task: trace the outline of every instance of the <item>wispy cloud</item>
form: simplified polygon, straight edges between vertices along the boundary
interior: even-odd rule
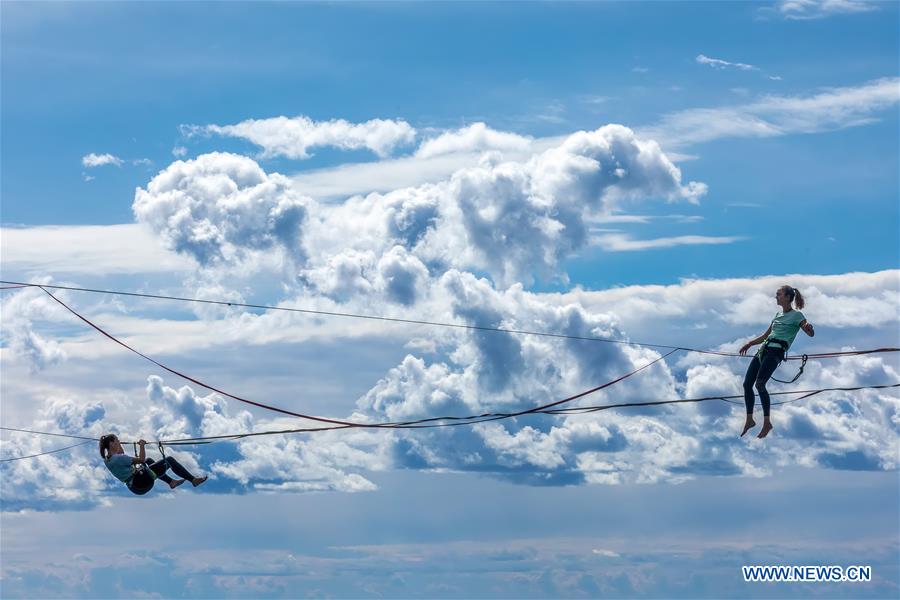
[[[90,153],[82,157],[81,161],[83,166],[89,168],[93,168],[105,165],[110,165],[121,166],[124,161],[116,156],[108,153],[102,154]]]
[[[701,221],[705,218],[699,215],[684,215],[680,214],[662,215],[613,214],[609,215],[605,215],[589,219],[590,223],[604,224],[617,223],[632,223],[645,224],[655,220],[671,220],[678,223],[691,223]]]
[[[729,236],[721,237],[690,235],[636,240],[627,235],[611,233],[593,237],[590,243],[611,252],[638,251],[689,245],[711,245],[728,244],[748,239],[742,236]]]
[[[708,65],[717,69],[724,69],[731,68],[748,71],[749,70],[759,70],[759,68],[754,65],[736,62],[730,62],[725,60],[708,57],[703,54],[699,54],[695,59],[697,63]]]
[[[767,9],[767,12],[774,10],[775,14],[783,18],[793,20],[807,20],[820,19],[836,15],[847,14],[855,14],[879,10],[877,3],[860,0],[779,0],[772,9]]]
[[[117,225],[61,226],[45,226],[25,228],[0,228],[0,247],[2,251],[4,267],[6,271],[73,273],[162,273],[187,272],[191,267],[191,260],[164,249],[160,241],[140,225],[132,224]]]
[[[765,137],[836,130],[877,121],[876,113],[896,105],[900,99],[900,78],[892,77],[879,79],[857,87],[831,88],[814,95],[802,96],[768,96],[749,104],[712,108],[695,108],[669,114],[655,125],[637,130],[640,135],[659,141],[665,148],[700,143],[727,137]]]
[[[753,71],[763,73],[770,81],[782,81],[782,76],[765,74],[761,68],[751,64],[736,62],[731,62],[726,60],[709,57],[703,54],[699,54],[695,59],[697,63],[707,65],[715,69],[724,70],[733,69],[743,71]]]

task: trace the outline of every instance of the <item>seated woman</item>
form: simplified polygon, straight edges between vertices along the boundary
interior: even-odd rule
[[[129,490],[136,495],[143,495],[151,490],[157,478],[167,483],[172,490],[190,479],[193,486],[197,487],[207,480],[207,476],[199,477],[194,477],[176,460],[172,457],[165,457],[164,461],[156,461],[146,458],[145,451],[146,442],[142,440],[138,441],[139,449],[139,456],[133,457],[127,455],[117,437],[113,434],[108,434],[101,437],[99,447],[101,456],[104,460],[106,466],[115,477],[126,484]],[[165,473],[169,468],[182,479],[174,480]]]

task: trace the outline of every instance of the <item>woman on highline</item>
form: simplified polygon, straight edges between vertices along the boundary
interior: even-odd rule
[[[751,346],[762,343],[761,347],[749,365],[743,384],[746,412],[746,418],[741,437],[756,424],[753,418],[754,402],[754,387],[759,394],[764,416],[764,423],[757,437],[765,438],[773,428],[770,419],[770,399],[766,384],[779,364],[783,361],[788,349],[801,329],[810,337],[815,336],[814,328],[800,311],[805,305],[803,297],[797,289],[786,285],[776,291],[775,299],[781,310],[773,319],[767,331],[760,336],[746,343],[740,350],[740,354],[744,357]]]
[[[105,465],[114,476],[125,484],[131,492],[137,495],[143,495],[151,490],[157,478],[167,483],[172,490],[187,481],[191,481],[192,486],[196,487],[207,481],[207,476],[195,477],[176,460],[172,457],[167,457],[162,461],[156,461],[146,458],[144,440],[138,441],[139,455],[135,457],[127,455],[117,437],[113,434],[108,434],[101,437],[99,445],[100,453],[104,460]],[[165,473],[170,468],[180,479],[174,480]]]

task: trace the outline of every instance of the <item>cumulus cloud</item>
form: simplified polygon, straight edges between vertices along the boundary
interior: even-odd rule
[[[10,344],[13,351],[27,360],[31,370],[34,373],[61,362],[66,359],[66,354],[57,342],[45,338],[22,325],[12,327]]]
[[[653,361],[660,355],[651,351],[582,341],[510,336],[482,331],[467,331],[437,340],[448,359],[428,361],[410,354],[358,401],[358,408],[374,420],[402,420],[432,416],[478,414],[488,411],[514,412],[556,400]],[[499,423],[487,423],[471,427],[394,433],[391,451],[395,464],[407,468],[436,468],[488,472],[504,478],[541,485],[585,482],[585,474],[578,461],[583,452],[621,451],[630,443],[621,427],[595,421],[593,429],[585,427],[585,421],[533,415]],[[441,279],[442,296],[450,300],[454,315],[468,324],[519,329],[543,328],[577,337],[623,337],[611,315],[586,313],[577,305],[560,306],[546,303],[518,286],[499,292],[489,282],[466,273],[449,272]],[[624,382],[615,391],[617,400],[649,393],[676,393],[673,377],[663,365],[651,368],[643,379]]]
[[[882,79],[860,85],[829,89],[798,96],[767,96],[757,102],[732,106],[696,108],[667,114],[657,123],[635,128],[639,138],[655,140],[664,148],[669,159],[678,162],[694,159],[694,155],[672,151],[677,147],[728,137],[757,137],[763,135],[786,135],[816,132],[864,125],[878,118],[877,113],[891,108],[900,94],[894,92],[895,101],[890,99],[890,86],[885,87]],[[388,191],[446,179],[458,170],[478,165],[480,154],[476,152],[456,152],[424,158],[413,155],[387,159],[376,162],[364,162],[304,171],[292,177],[299,189],[315,198],[336,200],[356,194]],[[527,161],[530,155],[560,145],[567,136],[553,136],[533,139],[530,150],[517,154],[509,149],[502,150],[505,160]],[[781,80],[777,75],[765,74],[771,80]]]
[[[57,321],[64,317],[59,306],[39,290],[26,288],[20,291],[7,294],[2,301],[4,337],[15,356],[25,361],[31,373],[36,373],[54,365],[60,364],[67,358],[67,354],[58,342],[34,331],[34,322]],[[46,278],[41,283],[49,283]]]
[[[111,154],[107,153],[101,154],[90,153],[82,157],[81,161],[83,166],[89,168],[93,168],[111,164],[117,166],[121,166],[125,162],[121,159]]]
[[[91,453],[97,457],[97,445],[89,443],[68,451],[0,464],[3,480],[2,497],[4,510],[15,510],[36,504],[48,508],[85,508],[100,502],[105,468],[98,462],[87,458]],[[42,404],[26,428],[36,430],[94,437],[91,432],[100,431],[108,415],[103,403],[95,400],[80,400],[74,397],[49,397]],[[0,443],[0,456],[6,459],[48,452],[79,442],[75,440],[19,433],[13,433]]]
[[[504,161],[491,156],[436,183],[353,197],[334,205],[318,205],[297,192],[291,181],[245,157],[219,152],[172,164],[135,193],[134,215],[174,250],[199,262],[201,274],[193,281],[213,296],[226,288],[210,272],[244,266],[260,256],[276,256],[290,266],[284,280],[294,302],[337,303],[356,309],[370,307],[474,326],[551,331],[572,336],[683,342],[686,330],[698,346],[733,345],[738,332],[766,325],[774,310],[771,294],[782,279],[687,281],[675,286],[639,286],[602,292],[573,291],[565,295],[529,293],[525,287],[533,277],[557,277],[560,262],[590,242],[589,226],[623,206],[647,201],[696,202],[705,191],[703,183],[682,183],[681,173],[658,146],[620,125],[575,134],[528,158]],[[900,420],[894,394],[870,394],[865,408],[846,393],[780,409],[775,436],[788,450],[776,460],[733,438],[727,404],[598,413],[584,416],[529,416],[471,427],[391,432],[333,432],[311,439],[291,437],[254,438],[204,451],[205,462],[230,491],[365,491],[375,486],[359,471],[398,468],[473,471],[533,485],[606,484],[681,480],[699,475],[762,475],[772,468],[802,461],[827,468],[891,468],[892,437]],[[597,385],[660,357],[657,351],[639,347],[468,330],[425,331],[416,348],[392,367],[359,398],[353,419],[392,420],[527,409]],[[172,437],[244,432],[280,424],[230,410],[223,398],[167,386],[161,378],[150,377],[146,391],[149,408],[129,417],[104,403],[105,421],[126,431]],[[832,348],[843,327],[861,336],[859,324],[891,326],[897,324],[897,272],[832,277],[790,276],[807,297],[813,320]],[[579,401],[577,405],[724,393],[740,383],[742,362],[696,356],[662,362],[613,388]],[[808,367],[809,383],[878,381],[896,377],[898,368],[880,356],[864,361],[841,363],[829,371]],[[223,311],[231,339],[268,340],[284,329],[284,315],[251,316]],[[136,338],[151,335],[161,349],[191,343],[160,328],[150,320],[133,329]],[[488,130],[451,133],[442,143],[452,152],[490,142]],[[722,239],[667,238],[653,244],[723,243]],[[53,410],[55,426],[76,427],[78,415],[57,418],[67,411]],[[94,421],[80,419],[81,427],[94,427]]]
[[[534,416],[461,428],[395,433],[391,453],[396,466],[414,469],[447,469],[480,472],[532,485],[677,481],[703,474],[762,476],[776,468],[797,465],[842,469],[895,469],[900,402],[895,391],[829,394],[774,408],[777,435],[766,443],[779,445],[777,461],[751,443],[741,445],[734,431],[744,406],[717,402],[557,417]],[[643,349],[585,342],[556,344],[527,336],[511,339],[484,332],[468,332],[454,337],[434,338],[449,360],[407,357],[359,400],[359,408],[374,419],[399,420],[447,414],[460,415],[492,411],[509,412],[563,397],[649,362],[659,354]],[[703,322],[737,323],[755,311],[763,328],[772,311],[742,306],[740,300],[778,282],[743,280],[688,282],[674,286],[637,286],[608,292],[578,293],[580,304],[549,302],[552,295],[535,295],[513,288],[502,292],[468,274],[446,274],[442,280],[443,295],[466,322],[520,329],[542,329],[582,336],[622,338],[621,307],[633,304],[634,324],[649,319],[643,329],[660,334],[656,318],[674,323],[681,335]],[[688,397],[740,394],[746,360],[684,354],[575,405]],[[898,288],[897,272],[791,279],[808,290],[818,310],[810,316],[822,319],[818,337],[829,335],[827,347],[834,348],[834,326],[842,326],[832,293],[871,299],[873,312],[865,318],[889,327],[897,322],[897,297],[880,308],[868,286]],[[900,382],[896,357],[885,355],[810,363],[802,380],[803,389]],[[675,313],[657,314],[646,309],[651,305],[669,306],[688,319],[681,324]],[[609,297],[601,304],[588,301],[592,295]],[[790,363],[779,376],[791,375],[796,366]],[[771,383],[772,391],[798,389]],[[807,352],[809,342],[800,339],[797,344]]]
[[[351,432],[347,435],[322,435],[313,440],[289,436],[274,436],[203,446],[171,446],[166,450],[193,473],[213,473],[205,488],[213,492],[246,492],[371,491],[376,486],[355,470],[385,468],[384,451],[379,450],[380,436],[367,432]],[[144,397],[114,393],[88,399],[77,396],[53,396],[43,399],[30,421],[20,427],[41,431],[95,437],[111,432],[126,440],[145,438],[149,440],[239,434],[258,429],[284,429],[296,426],[296,420],[277,420],[255,419],[246,409],[232,409],[229,401],[214,393],[199,395],[191,386],[171,387],[159,376],[149,376]],[[24,505],[40,509],[85,508],[108,502],[108,495],[131,495],[119,482],[111,477],[97,455],[96,441],[66,452],[0,464],[4,481],[2,495],[4,510],[16,510]],[[0,443],[0,457],[9,458],[45,452],[66,446],[72,442],[59,438],[16,433]],[[147,449],[148,457],[159,458],[152,443]]]
[[[267,174],[251,159],[234,154],[212,153],[187,161],[176,161],[152,179],[147,186],[136,190],[133,211],[138,222],[149,226],[173,250],[190,256],[203,265],[212,265],[224,262],[240,262],[249,251],[280,250],[289,261],[303,262],[305,255],[302,240],[302,228],[307,215],[307,199],[295,192],[288,179],[276,173]]]
[[[373,483],[358,473],[348,473],[347,469],[378,468],[380,462],[377,453],[371,451],[376,443],[365,443],[357,440],[355,444],[335,439],[319,438],[311,442],[300,440],[295,437],[272,438],[274,439],[254,438],[238,443],[239,460],[215,462],[212,466],[214,472],[262,492],[297,492],[320,491],[362,492],[377,489]]]
[[[531,485],[598,485],[685,480],[700,475],[759,476],[796,465],[830,469],[877,470],[897,468],[897,434],[900,430],[900,399],[894,389],[856,393],[829,393],[772,408],[775,431],[765,443],[738,439],[735,432],[744,407],[720,402],[564,416],[532,415],[470,427],[383,432],[337,431],[308,438],[273,436],[176,452],[184,465],[216,475],[209,490],[245,492],[364,491],[375,487],[366,472],[393,468],[468,471]],[[817,326],[817,338],[798,338],[796,352],[839,348],[854,340],[857,347],[890,345],[898,323],[898,272],[695,281],[666,286],[639,286],[596,292],[577,290],[564,295],[530,293],[518,285],[499,290],[490,280],[452,269],[425,288],[426,297],[413,304],[440,318],[465,324],[550,331],[584,337],[635,338],[733,350],[739,342],[762,331],[774,311],[771,291],[786,281],[803,290],[809,303],[805,313]],[[657,359],[659,352],[639,347],[486,332],[436,329],[417,333],[432,344],[426,355],[408,354],[358,399],[356,414],[330,416],[372,421],[518,411],[569,396]],[[169,437],[226,434],[296,426],[295,420],[255,418],[214,394],[200,395],[189,386],[173,387],[157,377],[148,378],[145,399],[48,399],[31,429],[96,434],[112,428],[122,435]],[[698,355],[677,355],[617,385],[576,402],[576,406],[738,393],[747,361]],[[810,362],[800,384],[805,388],[882,384],[900,380],[900,365],[893,355]],[[23,483],[3,493],[50,493],[41,482],[63,486],[65,481],[47,475],[44,469],[94,468],[93,449],[44,461],[36,467],[8,466]],[[102,489],[120,490],[102,470],[92,474],[102,485],[57,500],[71,506],[98,501]],[[263,329],[284,326],[274,319],[267,324],[261,319],[233,319],[236,338],[250,344]],[[60,445],[17,438],[2,448],[5,457],[45,451]],[[778,376],[792,375],[796,365],[781,366]],[[771,384],[772,391],[798,388]],[[140,335],[131,342],[143,349]]]
[[[560,261],[587,244],[586,219],[591,215],[608,212],[625,202],[654,199],[695,201],[707,191],[705,185],[694,181],[682,186],[680,170],[671,163],[654,142],[641,140],[625,127],[610,125],[594,131],[573,134],[559,146],[543,152],[525,163],[503,163],[460,171],[449,181],[437,227],[426,234],[420,246],[422,254],[431,260],[452,260],[455,267],[487,269],[497,281],[506,284],[516,281],[530,282],[532,277],[552,278]]]
[[[309,149],[315,147],[333,147],[345,150],[367,149],[382,157],[389,155],[397,146],[413,143],[416,133],[415,129],[404,120],[373,119],[362,123],[352,123],[340,118],[327,121],[314,121],[305,116],[291,117],[280,116],[266,119],[251,119],[232,125],[185,126],[183,130],[189,135],[212,134],[245,139],[263,148],[262,158],[281,156],[294,159],[305,159],[310,157]]]
[[[560,261],[587,244],[586,219],[628,202],[654,199],[695,201],[707,190],[703,184],[694,182],[682,186],[680,170],[672,164],[655,143],[641,140],[625,127],[610,125],[594,131],[573,134],[562,143],[524,162],[485,163],[480,166],[459,171],[448,181],[436,186],[424,186],[413,192],[424,203],[436,206],[434,225],[427,229],[412,249],[426,264],[438,263],[457,268],[487,270],[496,281],[506,285],[519,280],[530,284],[533,277],[554,278]]]
[[[561,260],[589,242],[588,225],[626,204],[653,199],[694,202],[706,189],[701,183],[682,184],[680,172],[655,145],[621,126],[607,126],[592,132],[580,132],[525,161],[503,161],[491,158],[437,183],[354,197],[334,206],[312,205],[303,224],[305,259],[298,271],[301,297],[327,299],[354,307],[402,305],[475,326],[547,330],[583,337],[625,338],[633,332],[652,331],[652,322],[685,322],[724,343],[721,331],[767,322],[773,302],[762,281],[686,282],[680,286],[628,289],[628,301],[604,305],[607,296],[577,292],[562,296],[530,294],[517,282],[554,272]],[[710,405],[576,416],[535,416],[471,427],[393,433],[365,442],[366,452],[351,444],[345,453],[352,466],[391,464],[402,468],[470,470],[537,485],[678,481],[701,474],[760,476],[772,467],[730,436],[728,405]],[[660,357],[654,350],[570,340],[506,336],[483,331],[428,332],[417,347],[428,348],[429,358],[409,354],[359,399],[357,407],[366,420],[393,420],[525,409],[591,387]],[[242,459],[216,462],[216,471],[244,485],[261,485],[260,490],[363,489],[369,487],[335,462],[322,467],[323,484],[290,479],[289,473],[311,469],[310,449],[288,440],[247,443]],[[734,389],[743,375],[735,365],[696,357],[659,365],[592,398],[590,402],[654,399]],[[888,464],[882,455],[859,449],[855,441],[882,429],[895,418],[883,399],[866,432],[824,441],[817,451],[821,466],[881,468]],[[840,296],[837,280],[794,280],[813,304],[825,304]],[[883,296],[868,305],[872,320],[897,309],[886,290],[897,283],[887,277],[862,278]],[[681,238],[652,241],[642,246],[731,242],[735,239]],[[819,431],[807,414],[782,424],[787,431]],[[256,444],[264,443],[281,459],[273,463]],[[251,161],[245,165],[261,179],[272,178]],[[233,245],[250,253],[261,250],[236,238]],[[210,225],[218,228],[228,215],[214,215]],[[879,377],[891,374],[875,368]]]
[[[428,272],[434,278],[450,268],[485,271],[501,285],[560,277],[558,263],[588,243],[587,220],[626,204],[650,201],[696,201],[707,191],[704,183],[682,183],[681,172],[654,143],[637,137],[629,128],[610,124],[595,131],[575,133],[557,145],[521,163],[490,158],[473,167],[462,169],[440,183],[353,197],[338,205],[317,205],[301,195],[278,173],[267,174],[251,159],[230,154],[210,153],[189,161],[176,161],[135,194],[134,209],[137,220],[150,226],[173,250],[194,257],[202,265],[238,265],[253,255],[279,248],[292,266],[300,267],[298,282],[312,286],[328,296],[345,302],[351,295],[382,291],[388,301],[409,305]],[[448,142],[451,146],[475,132],[471,130]]]

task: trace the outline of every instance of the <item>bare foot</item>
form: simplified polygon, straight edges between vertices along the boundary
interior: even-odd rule
[[[198,477],[193,479],[191,484],[195,487],[196,487],[200,485],[206,481],[208,477],[206,476],[202,476],[204,477]]]
[[[174,480],[169,483],[170,488],[173,489],[183,484],[187,480],[183,479],[177,479],[179,480]]]
[[[766,419],[761,430],[757,437],[761,439],[766,437],[773,428],[772,424]]]
[[[745,423],[742,433],[741,432],[740,437],[744,436],[748,430],[755,426],[756,424],[752,417],[748,416]]]

